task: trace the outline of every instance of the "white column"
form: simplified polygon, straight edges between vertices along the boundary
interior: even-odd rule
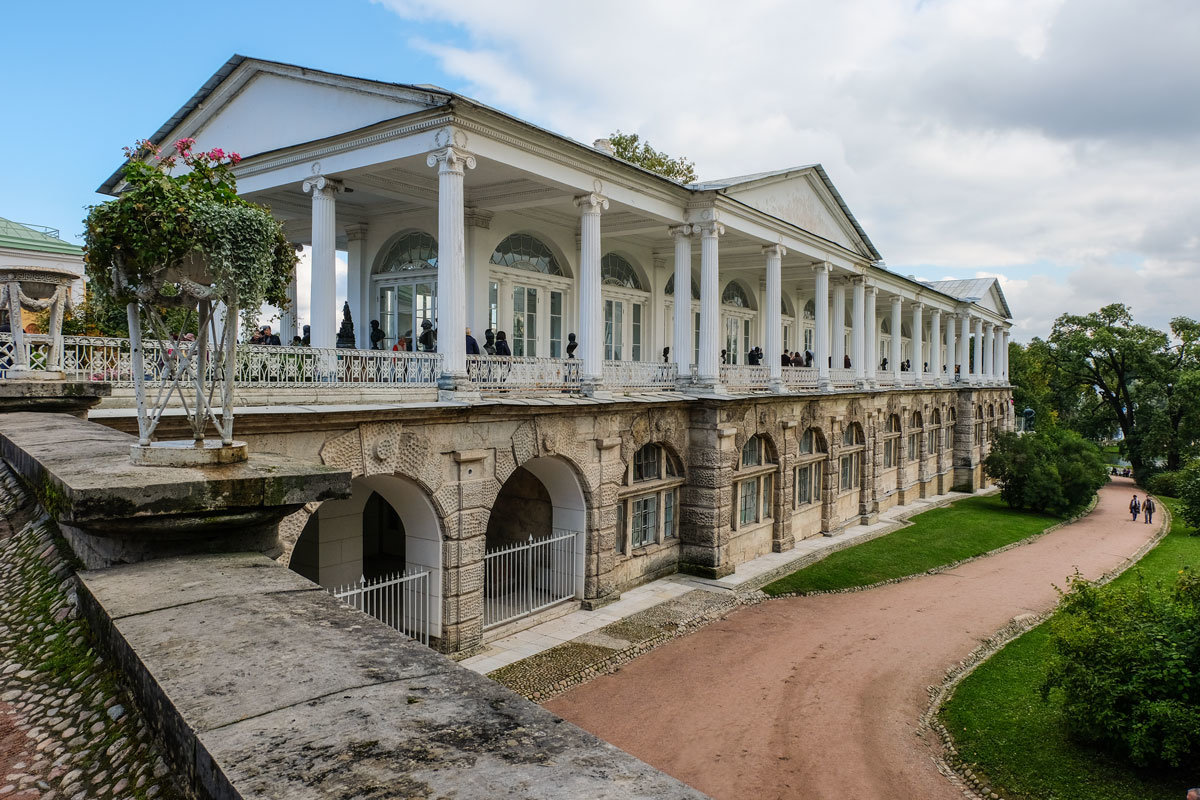
[[[599,194],[592,193],[575,198],[575,203],[581,213],[580,275],[578,296],[579,308],[579,341],[583,360],[582,375],[585,382],[590,383],[593,390],[600,384],[603,370],[603,325],[600,263],[602,255],[600,229],[600,216],[608,206],[608,200]]]
[[[879,360],[878,345],[878,334],[879,326],[876,311],[876,304],[878,288],[874,286],[867,286],[865,294],[865,344],[864,363],[866,379],[873,385],[875,384]]]
[[[845,343],[845,312],[846,288],[844,279],[839,278],[833,282],[833,299],[832,332],[831,330],[832,344],[831,350],[832,358],[832,367],[836,369],[844,369]]]
[[[766,317],[765,356],[769,369],[769,386],[773,391],[781,393],[787,391],[782,380],[781,364],[782,342],[782,317],[781,308],[782,298],[781,275],[781,261],[787,250],[781,245],[775,244],[762,247],[766,258]]]
[[[464,197],[463,192],[465,170],[476,166],[475,157],[451,145],[427,155],[428,167],[437,166],[439,179],[438,196],[437,349],[442,355],[442,375],[438,385],[444,390],[453,390],[466,380],[465,343],[466,301]]]
[[[924,367],[925,355],[923,321],[923,312],[924,304],[916,301],[912,306],[913,352],[914,356],[912,368],[915,373],[915,384],[921,386],[924,382]]]
[[[815,274],[815,321],[815,358],[818,369],[818,385],[821,390],[827,390],[831,388],[829,373],[830,348],[829,343],[829,274],[832,266],[828,264],[818,264],[813,267]]]
[[[282,345],[290,345],[293,339],[298,333],[299,328],[297,315],[298,309],[298,288],[296,275],[294,271],[287,290],[288,308],[281,310],[280,329],[279,333]]]
[[[1001,348],[1002,332],[999,326],[994,326],[992,333],[992,349],[993,351],[991,376],[993,383],[998,383],[1001,373]]]
[[[865,286],[864,279],[860,277],[854,279],[852,287],[852,362],[857,388],[866,388],[866,358],[865,293]]]
[[[365,224],[346,225],[347,247],[347,300],[350,306],[354,324],[356,347],[360,349],[369,349],[369,323],[370,305],[368,293],[369,281],[369,266],[365,263],[366,243],[368,228]]]
[[[331,348],[335,347],[335,334],[338,324],[338,309],[336,305],[336,195],[341,189],[341,182],[317,174],[303,182],[303,191],[312,193],[312,231],[310,306],[310,327],[311,343],[312,347]]]
[[[970,338],[970,315],[966,312],[959,314],[960,326],[960,332],[957,350],[960,380],[964,383],[970,382],[969,354]]]
[[[701,303],[698,377],[702,385],[714,388],[720,384],[720,314],[720,302],[718,238],[724,232],[724,228],[718,221],[710,220],[693,225],[693,230],[701,235]],[[682,291],[690,297],[690,285]],[[677,287],[677,298],[681,289]]]
[[[950,312],[945,315],[945,368],[944,379],[946,383],[951,384],[954,382],[954,370],[957,362],[955,345],[956,343],[956,316]]]
[[[1001,361],[1002,366],[1001,377],[1006,385],[1009,381],[1008,363],[1009,357],[1009,330],[1005,328],[1002,332]]]
[[[982,376],[983,356],[983,322],[982,318],[976,318],[974,322],[974,362],[972,372],[972,376],[973,382],[979,382]]]
[[[983,364],[982,376],[984,383],[989,383],[993,380],[994,358],[994,327],[992,323],[984,321],[983,326],[984,331],[983,340]]]
[[[674,282],[673,361],[677,365],[679,378],[685,380],[689,378],[693,355],[693,340],[690,286],[692,264],[691,241],[692,226],[682,225],[668,229],[674,240]]]
[[[944,363],[941,353],[941,318],[942,314],[941,310],[934,308],[931,313],[931,334],[930,339],[931,351],[930,362],[934,386],[940,386],[943,382],[942,364]]]
[[[892,378],[895,385],[901,385],[901,364],[902,352],[901,341],[902,319],[902,298],[897,295],[891,298],[891,346],[890,365],[892,372]]]

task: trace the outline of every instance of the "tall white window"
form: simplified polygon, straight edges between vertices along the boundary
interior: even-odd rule
[[[662,445],[652,443],[639,448],[627,468],[626,487],[620,490],[617,509],[629,508],[628,543],[618,542],[617,554],[630,553],[637,556],[637,550],[678,538],[678,523],[679,493],[683,480],[682,468],[672,454]]]
[[[774,516],[775,486],[775,473],[778,467],[765,440],[760,436],[756,435],[749,438],[743,446],[737,475],[734,485],[735,512],[734,527],[742,527],[770,519]]]
[[[435,329],[437,324],[436,288],[437,244],[433,237],[421,232],[410,232],[400,237],[383,251],[372,272],[373,296],[373,313],[379,320],[384,336],[382,347],[388,350],[397,345],[403,350],[433,349],[436,344],[432,333],[425,338],[425,346],[418,342],[423,331],[422,322],[428,320]]]
[[[496,293],[497,330],[505,330],[514,356],[546,356],[561,357],[565,329],[568,324],[565,309],[569,308],[572,286],[553,251],[542,241],[530,234],[512,234],[498,244],[490,259],[492,279],[497,285],[502,277],[512,282],[512,318],[500,318],[498,287]]]
[[[843,429],[840,462],[839,488],[842,493],[860,488],[862,483],[863,459],[865,448],[865,441],[861,426],[856,423],[850,423]]]
[[[819,504],[822,500],[822,490],[824,482],[824,464],[827,457],[827,450],[824,439],[816,429],[808,428],[801,436],[799,442],[799,453],[794,475],[793,507],[798,509],[813,504]]]
[[[605,359],[618,360],[629,358],[635,361],[642,361],[645,352],[643,337],[646,318],[646,305],[649,295],[637,270],[630,261],[616,253],[609,252],[601,260],[601,276],[605,318]]]

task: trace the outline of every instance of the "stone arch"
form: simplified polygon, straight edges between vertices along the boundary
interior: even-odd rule
[[[287,557],[288,567],[327,588],[353,583],[371,571],[368,567],[370,532],[366,530],[369,507],[382,500],[398,518],[403,536],[402,564],[392,565],[389,571],[424,569],[429,571],[430,611],[430,634],[438,638],[441,630],[441,603],[444,569],[442,516],[435,507],[434,499],[412,479],[398,475],[376,474],[354,477],[351,484],[352,494],[347,499],[325,501],[313,510]]]
[[[568,257],[567,253],[552,234],[533,228],[524,228],[524,227],[506,231],[503,235],[496,237],[486,256],[488,260],[488,266],[495,266],[506,267],[494,264],[490,260],[497,247],[510,237],[520,235],[529,236],[541,243],[552,253],[562,272],[562,277],[574,279],[576,275],[573,263]]]
[[[406,227],[392,234],[375,253],[371,263],[371,275],[380,274],[380,270],[394,247],[405,237],[416,234],[428,237],[432,242],[434,250],[434,257],[436,258],[438,244],[436,238],[436,232],[431,232],[421,227]]]

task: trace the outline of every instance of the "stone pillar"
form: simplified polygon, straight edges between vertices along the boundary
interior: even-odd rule
[[[956,357],[956,319],[955,315],[948,312],[945,316],[945,345],[946,349],[945,356],[945,379],[948,384],[953,384],[954,380],[954,370],[957,362]]]
[[[690,285],[691,287],[692,266],[691,240],[692,226],[682,225],[668,229],[674,240],[674,279],[675,293],[674,297],[673,346],[673,360],[678,368],[678,376],[681,381],[689,382],[693,355],[693,339]]]
[[[924,371],[925,356],[923,318],[924,303],[916,302],[912,304],[913,360],[912,368],[915,373],[915,385],[924,386],[925,369]]]
[[[365,262],[368,226],[364,224],[352,224],[345,227],[348,245],[347,300],[351,309],[355,330],[356,348],[363,349],[370,349],[369,330],[370,299],[369,294],[369,267]]]
[[[312,347],[334,348],[339,316],[336,301],[336,195],[342,188],[341,182],[321,175],[316,175],[303,182],[303,191],[312,194],[310,313],[310,334]]]
[[[474,156],[454,146],[448,146],[427,155],[427,166],[438,168],[439,185],[438,196],[437,349],[442,355],[442,371],[438,387],[445,392],[468,389],[465,355],[466,300],[464,199],[463,190],[465,170],[476,166]]]
[[[971,375],[973,383],[980,383],[983,373],[983,322],[982,318],[976,318],[974,322],[974,357]]]
[[[826,263],[813,266],[815,277],[815,358],[818,369],[818,387],[822,390],[829,390],[831,386],[829,371],[830,356],[829,337],[829,274],[832,266]]]
[[[944,361],[941,351],[941,310],[934,308],[931,313],[931,329],[930,342],[931,350],[930,361],[934,385],[940,387],[943,383],[943,372],[942,368]]]
[[[718,237],[724,233],[724,227],[714,219],[693,225],[693,230],[701,235],[701,309],[698,378],[701,385],[710,390],[720,390],[720,299]]]
[[[1001,376],[1003,383],[1007,384],[1009,381],[1009,330],[1005,328],[1002,332],[1001,353]]]
[[[585,392],[592,394],[599,390],[602,379],[604,352],[600,261],[602,256],[600,228],[600,217],[609,204],[607,199],[598,194],[593,193],[575,198],[575,203],[581,213],[580,261],[578,299],[578,317],[580,350],[583,359],[582,374]]]
[[[717,579],[734,572],[734,566],[728,558],[728,547],[734,510],[732,491],[733,469],[737,453],[737,426],[722,424],[720,407],[709,405],[693,409],[690,415],[688,481],[681,487],[680,554],[678,571]]]
[[[957,348],[960,381],[967,384],[970,380],[969,356],[970,334],[970,314],[965,312],[959,315],[960,325],[960,333]]]
[[[281,310],[280,329],[279,334],[282,345],[290,345],[293,339],[299,333],[298,316],[298,288],[296,276],[294,272],[287,288],[288,308]]]
[[[769,387],[774,393],[786,393],[786,388],[782,380],[781,364],[782,342],[782,313],[781,262],[786,250],[782,245],[776,244],[762,247],[766,258],[766,317],[765,356],[769,370]]]
[[[902,298],[898,295],[894,295],[891,299],[891,348],[890,365],[892,372],[893,383],[899,387],[901,381],[901,371],[902,349],[901,345],[902,317]]]
[[[854,279],[852,287],[852,367],[854,371],[856,388],[867,388],[866,371],[865,286],[864,279],[860,277]]]
[[[865,352],[864,357],[865,377],[871,386],[876,385],[877,371],[879,362],[878,343],[878,333],[879,325],[876,312],[876,304],[878,288],[874,286],[867,286],[865,292]]]
[[[984,331],[983,342],[983,370],[982,375],[984,383],[992,383],[994,379],[995,355],[995,342],[994,327],[992,323],[984,321],[983,326]]]
[[[832,367],[838,369],[844,368],[845,346],[845,319],[846,285],[844,279],[839,278],[833,282],[833,298],[832,303],[833,307],[831,340]]]

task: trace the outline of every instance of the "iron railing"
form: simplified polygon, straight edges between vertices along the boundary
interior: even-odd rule
[[[411,570],[384,577],[369,579],[361,576],[358,582],[330,589],[334,597],[424,644],[429,645],[431,623],[430,574],[428,570]]]
[[[678,365],[673,363],[635,362],[615,361],[604,361],[602,380],[605,388],[614,391],[675,391],[678,383]]]
[[[501,546],[485,554],[485,579],[484,630],[488,629],[532,614],[575,597],[577,591],[575,565],[579,532],[556,529],[550,536],[535,540],[531,534],[527,541]]]
[[[482,393],[491,394],[506,394],[517,391],[523,395],[533,392],[548,393],[579,393],[582,389],[582,360],[508,356],[468,355],[466,361],[467,373],[470,383]]]

